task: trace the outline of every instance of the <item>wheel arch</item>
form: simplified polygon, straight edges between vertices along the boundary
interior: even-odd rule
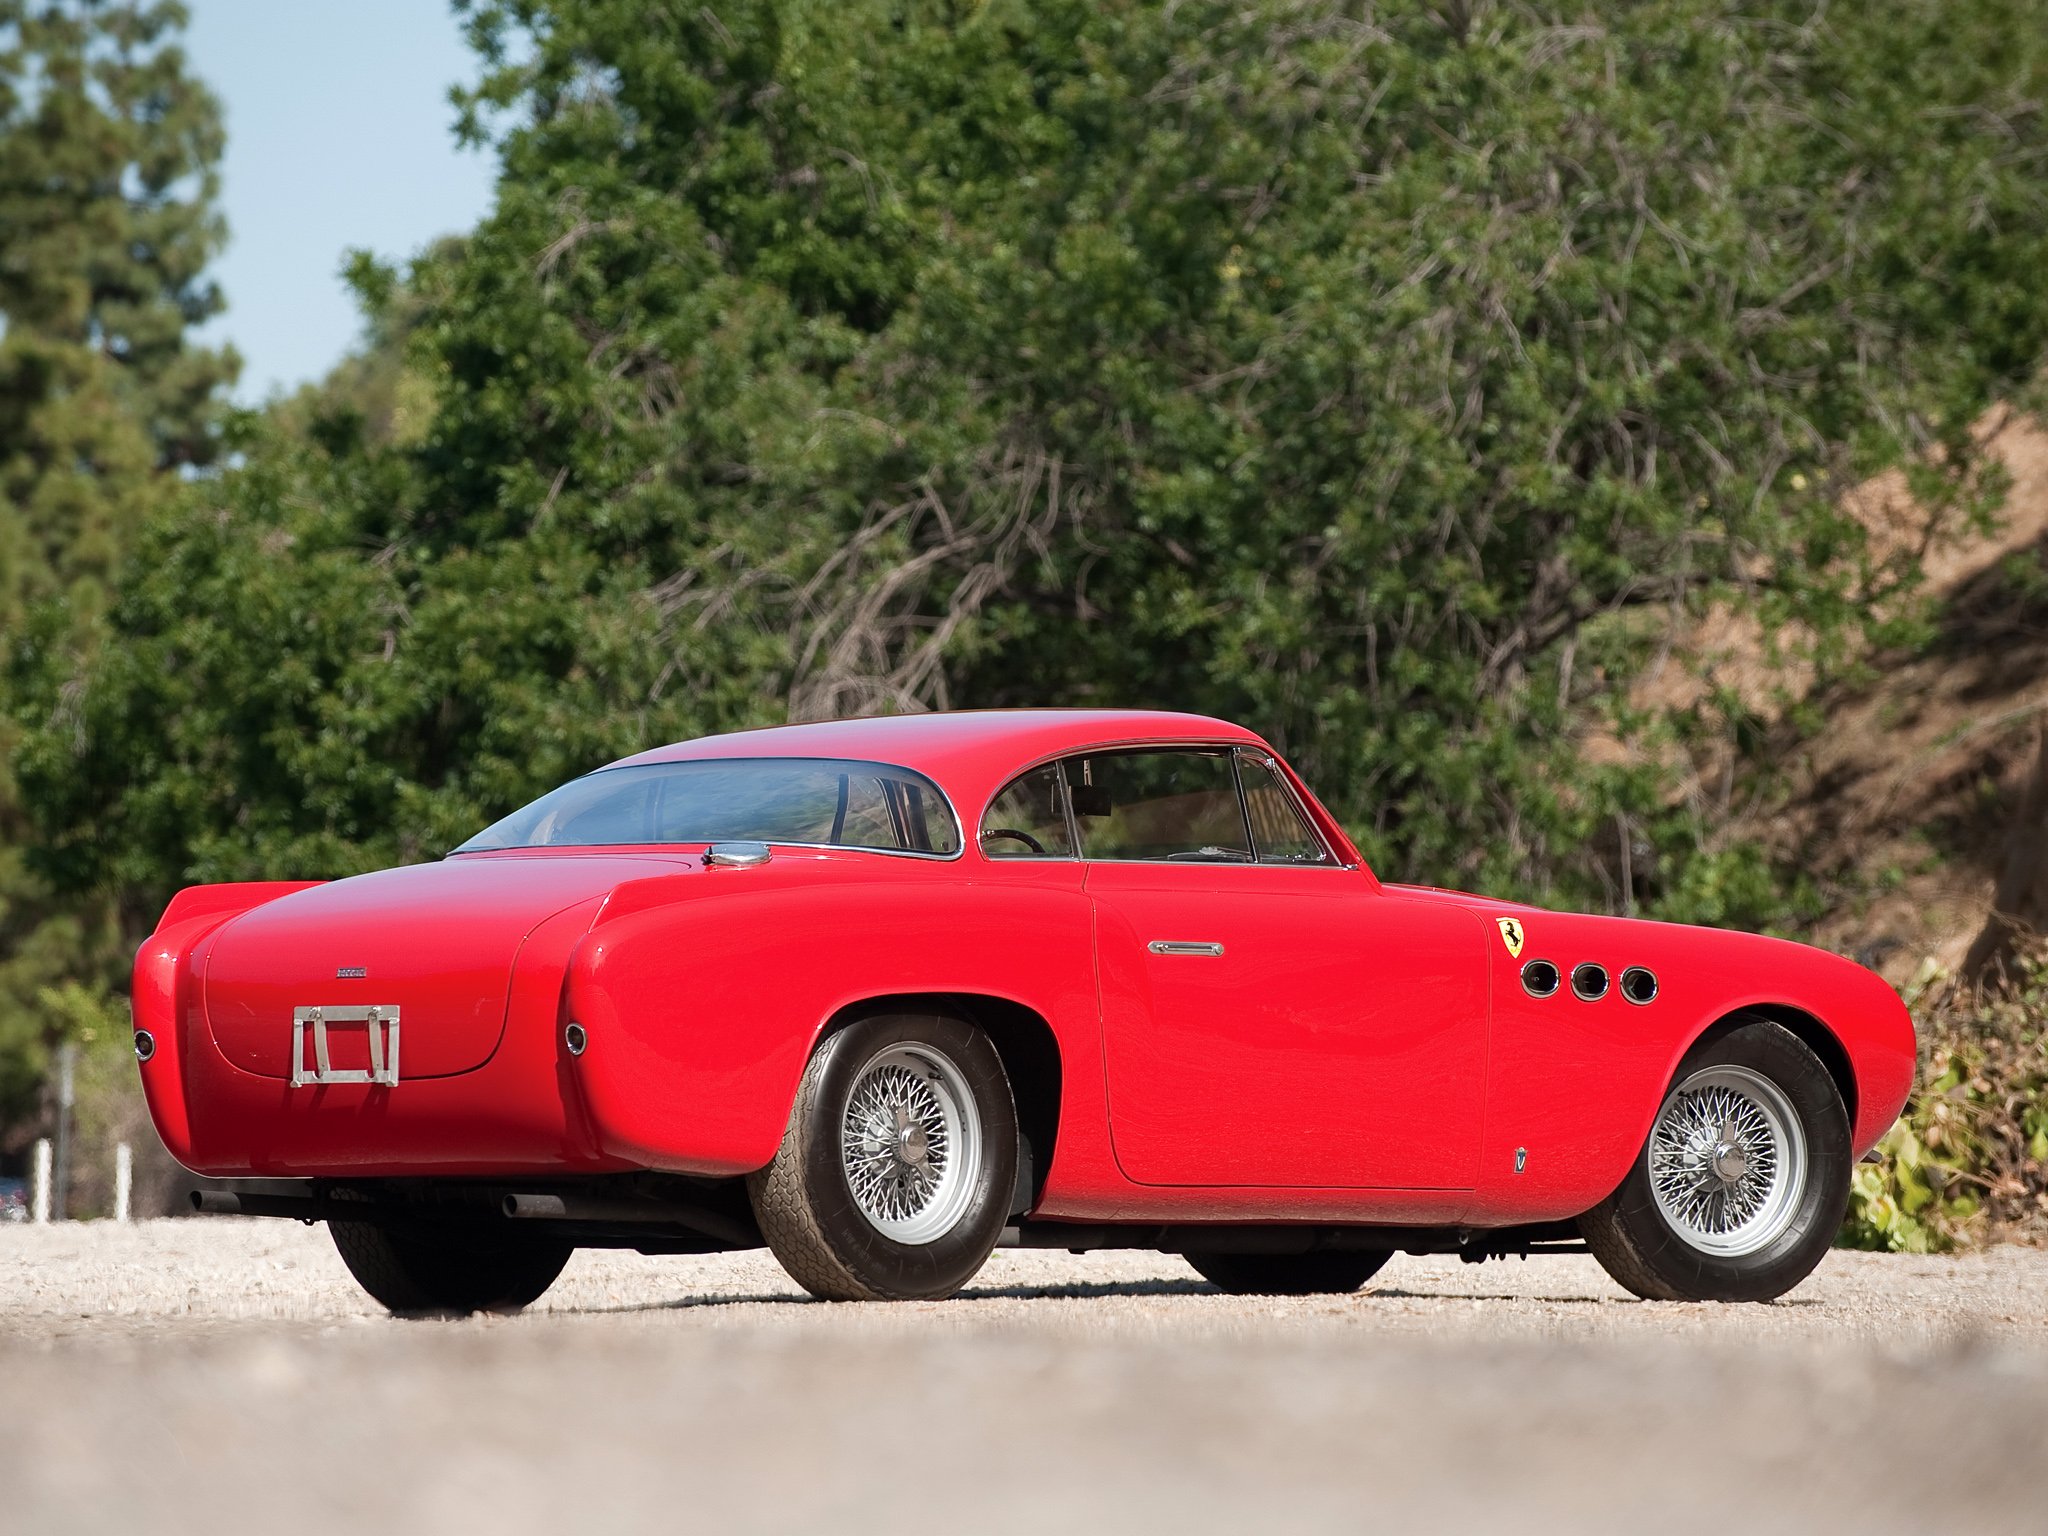
[[[956,1018],[981,1030],[996,1048],[1010,1082],[1017,1112],[1020,1139],[1016,1215],[1035,1206],[1041,1197],[1053,1162],[1061,1111],[1064,1080],[1058,1037],[1046,1017],[1025,1004],[995,995],[966,992],[921,992],[877,995],[844,1005],[828,1019],[818,1035],[819,1041],[864,1018],[897,1013],[933,1013]]]
[[[1818,1016],[1795,1005],[1773,1002],[1750,1003],[1718,1019],[1701,1032],[1688,1050],[1759,1018],[1778,1024],[1806,1044],[1825,1067],[1841,1095],[1850,1125],[1856,1124],[1859,1104],[1858,1084],[1849,1053],[1835,1032]]]

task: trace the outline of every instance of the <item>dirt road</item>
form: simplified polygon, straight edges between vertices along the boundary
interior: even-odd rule
[[[828,1306],[806,1302],[764,1255],[672,1260],[583,1253],[539,1308],[521,1318],[402,1324],[379,1316],[353,1289],[322,1231],[281,1223],[190,1221],[0,1229],[0,1532],[243,1532],[884,1532],[1591,1530],[1690,1532],[2048,1531],[2048,1252],[2009,1248],[1949,1260],[1834,1254],[1808,1286],[1770,1308],[1634,1303],[1578,1257],[1484,1264],[1397,1258],[1360,1297],[1249,1301],[1216,1294],[1172,1258],[1001,1253],[964,1297],[936,1305]]]

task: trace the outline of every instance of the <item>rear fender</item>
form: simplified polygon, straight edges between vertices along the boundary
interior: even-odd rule
[[[1010,1002],[1049,1022],[1064,1061],[1075,1037],[1093,1043],[1095,1005],[1090,913],[1075,871],[1069,883],[941,880],[925,869],[899,876],[869,869],[828,885],[790,875],[782,885],[713,873],[637,882],[617,889],[568,964],[567,1015],[586,1029],[587,1051],[577,1059],[577,1075],[607,1155],[666,1171],[713,1175],[745,1174],[766,1165],[781,1141],[804,1066],[828,1022],[875,998],[972,994]],[[663,900],[662,886],[679,895],[718,892],[716,901]],[[1089,1088],[1069,1082],[1063,1103],[1089,1102]]]
[[[151,1116],[167,1148],[183,1164],[191,1166],[193,1149],[190,1112],[185,1093],[185,1067],[194,1031],[205,1027],[199,1012],[195,962],[206,939],[235,917],[264,904],[324,882],[241,882],[190,887],[178,893],[166,908],[150,938],[139,948],[132,972],[131,1009],[134,1029],[148,1032],[155,1046],[150,1059],[137,1065]]]

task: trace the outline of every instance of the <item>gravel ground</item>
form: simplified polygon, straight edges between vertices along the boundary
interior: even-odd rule
[[[694,1259],[583,1253],[539,1306],[521,1318],[404,1324],[381,1316],[353,1287],[322,1231],[280,1222],[190,1221],[0,1229],[0,1532],[453,1531],[753,1532],[878,1526],[965,1532],[1469,1529],[1482,1521],[1520,1531],[1794,1532],[1856,1523],[1866,1531],[2048,1531],[2048,1252],[2011,1247],[1950,1259],[1839,1254],[1777,1306],[1685,1306],[1628,1299],[1586,1258],[1484,1264],[1400,1257],[1359,1297],[1283,1300],[1222,1297],[1170,1257],[1000,1253],[963,1297],[939,1304],[811,1304],[763,1254]]]

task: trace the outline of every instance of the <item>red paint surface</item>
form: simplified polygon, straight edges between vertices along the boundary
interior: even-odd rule
[[[1528,909],[1447,892],[1379,885],[1312,796],[1309,809],[1348,868],[986,860],[972,839],[986,802],[1022,768],[1068,752],[1139,742],[1263,743],[1237,726],[1185,715],[1033,710],[784,727],[680,744],[633,759],[788,755],[870,758],[920,770],[949,792],[968,836],[960,859],[785,848],[758,869],[705,869],[697,847],[480,853],[324,885],[204,887],[181,893],[136,959],[134,1013],[159,1046],[141,1070],[152,1114],[171,1151],[195,1171],[223,1175],[537,1174],[641,1168],[732,1175],[762,1166],[778,1146],[804,1061],[831,1020],[854,1006],[925,1007],[932,996],[1001,1002],[997,1030],[1041,1020],[1060,1053],[1059,1132],[1038,1215],[1082,1220],[1289,1220],[1499,1224],[1571,1216],[1598,1202],[1625,1176],[1685,1050],[1716,1022],[1752,1006],[1811,1021],[1841,1045],[1853,1070],[1855,1151],[1875,1143],[1911,1086],[1914,1037],[1899,998],[1871,972],[1820,951],[1750,935]],[[288,1085],[292,1009],[353,1003],[401,1006],[404,1041],[397,1087]],[[1663,986],[1654,1004],[1525,995],[1518,968],[1533,958],[1654,968]],[[1221,942],[1221,957],[1154,956],[1153,939]],[[1522,957],[1510,957],[1495,924],[1505,914],[1524,924]],[[589,1050],[569,1057],[561,1033],[572,1018],[588,1030]]]

